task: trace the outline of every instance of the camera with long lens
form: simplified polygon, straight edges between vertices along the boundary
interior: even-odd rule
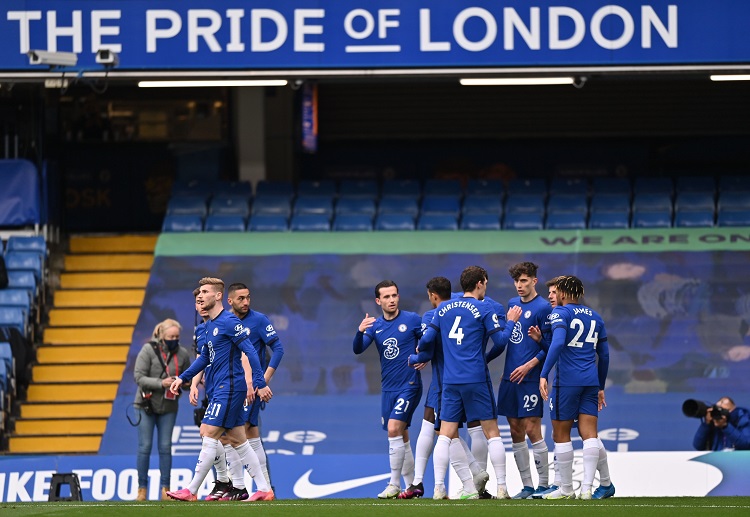
[[[713,405],[694,399],[688,399],[683,403],[682,408],[683,414],[688,417],[699,418],[704,418],[708,409],[711,408],[711,412],[710,414],[712,419],[720,419],[724,417],[728,418],[730,413],[728,410],[717,405]]]

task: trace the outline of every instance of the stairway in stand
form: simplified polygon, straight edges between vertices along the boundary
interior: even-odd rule
[[[43,342],[37,351],[37,363],[33,368],[33,378],[9,442],[9,453],[34,454],[61,453],[97,453],[126,362],[134,328],[140,312],[152,264],[157,235],[123,235],[119,236],[72,236],[60,276],[60,288],[53,292],[54,303],[48,314],[48,324],[44,327]]]

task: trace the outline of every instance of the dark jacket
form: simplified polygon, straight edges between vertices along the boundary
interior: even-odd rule
[[[728,449],[743,450],[750,450],[750,411],[744,408],[736,407],[729,415],[727,426],[722,429],[715,427],[712,423],[708,424],[702,419],[693,441],[693,447],[697,450],[709,450],[716,451]]]

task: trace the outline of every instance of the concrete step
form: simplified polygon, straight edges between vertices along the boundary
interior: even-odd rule
[[[34,383],[29,386],[27,394],[27,401],[32,402],[112,402],[117,394],[118,383],[60,384],[62,383],[50,384],[46,384]]]
[[[94,453],[98,452],[102,438],[100,434],[92,436],[44,436],[22,437],[10,437],[8,452],[12,454],[57,454],[80,453]]]
[[[115,345],[130,344],[132,340],[133,326],[119,326],[117,327],[64,328],[48,328],[44,330],[43,339],[43,344],[48,345]]]
[[[108,402],[86,403],[88,402],[71,403],[62,402],[58,403],[22,403],[19,416],[23,419],[43,419],[76,418],[109,418],[112,411],[112,403]]]
[[[100,308],[105,307],[112,308],[135,307],[141,308],[145,294],[145,289],[92,289],[88,290],[59,290],[54,293],[54,304],[55,308]]]
[[[149,271],[153,263],[154,257],[150,254],[100,254],[96,255],[66,255],[64,259],[64,272],[84,272],[107,271],[121,272],[128,271]]]
[[[32,369],[32,378],[35,383],[62,383],[85,382],[115,382],[119,383],[122,379],[123,371],[125,367],[124,363],[120,364],[101,364],[79,365],[35,365]]]
[[[125,253],[146,252],[153,253],[158,239],[158,235],[130,235],[84,236],[71,236],[69,240],[69,248],[71,253],[111,253],[116,252]]]
[[[63,417],[55,419],[50,418],[44,419],[20,419],[16,420],[15,425],[14,437],[32,436],[42,436],[65,435],[69,436],[103,434],[106,428],[107,418],[92,419],[68,418]]]
[[[49,346],[42,346],[37,349],[37,362],[41,365],[61,364],[104,363],[125,363],[129,350],[129,345],[106,345],[98,346],[92,345],[76,346],[53,345]]]
[[[149,277],[149,273],[145,272],[127,272],[123,273],[111,272],[105,273],[62,273],[60,276],[60,287],[63,289],[88,289],[105,288],[109,289],[116,288],[145,288],[148,282]]]
[[[79,327],[102,326],[135,326],[140,312],[140,308],[124,308],[90,309],[77,308],[75,309],[62,309],[54,308],[49,311],[49,327]]]

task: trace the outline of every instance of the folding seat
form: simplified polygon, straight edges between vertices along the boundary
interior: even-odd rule
[[[293,215],[290,224],[290,229],[293,231],[312,231],[316,232],[323,231],[327,232],[331,230],[331,225],[329,217],[321,214],[302,213]]]
[[[334,198],[337,194],[337,187],[334,180],[322,180],[318,181],[302,180],[297,186],[296,193],[298,197],[317,197]]]
[[[43,236],[21,236],[11,235],[7,242],[7,251],[33,251],[39,253],[43,261],[47,256],[47,246]]]
[[[333,214],[333,197],[315,196],[310,197],[306,196],[298,196],[295,202],[293,210],[293,215],[325,215],[330,222],[330,220]]]
[[[246,228],[246,221],[243,216],[235,215],[210,215],[206,218],[204,227],[206,232],[244,232]]]
[[[501,230],[500,217],[500,213],[470,213],[464,215],[461,220],[460,228],[463,230]]]
[[[162,232],[199,232],[203,231],[203,218],[197,215],[166,215],[162,227]]]
[[[630,212],[630,194],[622,193],[594,193],[591,198],[590,205],[590,213],[607,212],[625,212],[628,216]]]
[[[215,182],[211,191],[214,196],[239,196],[248,199],[252,196],[252,186],[250,182],[244,181],[218,181],[220,182]]]
[[[419,213],[419,206],[416,198],[384,196],[381,199],[378,206],[378,214],[406,214],[410,216],[413,221]]]
[[[453,196],[460,195],[463,190],[462,184],[459,180],[447,179],[429,179],[425,181],[422,192],[424,196]]]
[[[676,191],[678,195],[682,193],[704,193],[714,195],[716,188],[716,180],[714,176],[678,176],[676,179]]]
[[[202,217],[205,217],[207,213],[206,196],[202,195],[193,195],[189,196],[178,196],[170,198],[167,206],[166,215],[194,215]]]
[[[509,181],[507,185],[506,191],[509,197],[513,195],[524,194],[542,195],[545,198],[547,194],[547,183],[545,178],[531,178],[523,179],[517,178]]]
[[[750,226],[750,210],[719,210],[717,218],[717,226],[724,227]]]
[[[420,182],[416,180],[384,180],[382,188],[382,197],[404,197],[418,199],[422,196],[422,191]]]
[[[341,180],[339,186],[339,191],[338,193],[340,197],[355,198],[363,198],[377,200],[380,195],[379,187],[377,181],[373,180]]]
[[[459,195],[425,195],[422,200],[421,207],[421,214],[447,214],[457,218],[461,210],[461,203]]]
[[[7,271],[28,271],[33,272],[37,285],[41,285],[41,282],[44,275],[44,265],[38,252],[32,251],[7,251],[4,257]]]
[[[333,224],[333,231],[373,231],[373,220],[372,215],[351,213],[344,213],[336,215]]]
[[[258,195],[256,196],[251,208],[251,215],[272,215],[283,216],[287,221],[291,214],[291,208],[290,197],[283,195],[269,195]]]
[[[715,209],[714,193],[706,191],[708,192],[678,192],[675,199],[675,212],[696,211],[700,211],[704,212],[709,210],[713,212]]]
[[[498,196],[486,196],[468,195],[463,199],[462,210],[462,214],[465,216],[469,214],[494,214],[499,217],[502,213],[502,199]]]
[[[249,198],[241,194],[217,194],[212,199],[209,206],[209,215],[227,215],[240,216],[244,218],[248,217],[250,212],[249,203]]]
[[[719,191],[723,194],[727,192],[746,192],[750,191],[750,175],[721,175],[718,180]]]
[[[672,213],[670,208],[669,210],[637,211],[633,212],[632,226],[635,228],[668,228],[672,227]]]
[[[675,213],[674,224],[675,227],[714,227],[714,210],[708,211],[678,211]]]
[[[672,209],[672,202],[670,194],[664,193],[635,193],[632,203],[632,209],[633,213],[651,211],[663,212],[668,211],[671,215]]]
[[[594,229],[622,229],[629,228],[629,211],[605,212],[601,211],[597,212],[592,211],[589,220],[589,228]]]
[[[405,213],[382,213],[377,216],[375,223],[375,229],[381,231],[408,231],[415,230],[415,226],[414,217]]]
[[[294,188],[291,182],[278,181],[260,180],[256,186],[256,197],[269,195],[274,196],[283,196],[290,200],[294,195]]]
[[[485,196],[502,198],[505,192],[505,188],[502,180],[480,179],[472,179],[468,181],[465,191],[465,196],[472,196],[481,197]]]
[[[586,229],[586,212],[560,212],[558,213],[548,213],[546,227],[548,229]]]
[[[550,182],[548,191],[550,196],[563,195],[579,195],[588,196],[589,192],[589,183],[587,178],[553,178]]]
[[[729,210],[750,210],[750,191],[722,191],[718,198],[718,207],[720,211]]]
[[[15,365],[15,361],[10,343],[6,342],[0,342],[0,362],[5,368],[5,375],[6,379],[5,381],[7,393],[13,393],[15,385],[14,379]]]
[[[27,290],[23,289],[15,289],[8,288],[4,289],[0,289],[0,307],[14,307],[22,309],[25,317],[28,320],[30,316],[32,307],[31,304],[32,301]]]
[[[629,200],[631,192],[631,184],[629,178],[613,177],[595,177],[592,181],[592,198],[599,194],[610,194],[627,195]]]
[[[334,211],[336,215],[349,215],[351,214],[366,215],[372,218],[377,211],[376,204],[374,199],[354,197],[341,197],[337,200]]]
[[[541,194],[513,194],[509,193],[505,203],[505,213],[531,213],[544,215],[545,210],[545,196]]]
[[[547,204],[547,210],[557,213],[564,212],[574,212],[586,215],[588,211],[588,200],[586,194],[564,194],[552,193],[549,198]]]
[[[33,272],[32,271],[18,270],[8,270],[8,288],[17,289],[24,289],[29,293],[32,300],[36,299],[37,294],[37,282]]]
[[[417,227],[418,230],[458,230],[458,224],[457,217],[451,214],[423,213],[418,220]]]
[[[248,222],[247,229],[248,231],[259,232],[283,232],[289,230],[287,217],[285,215],[271,214],[257,214],[252,216]]]
[[[21,334],[25,337],[28,337],[27,330],[27,319],[22,308],[16,307],[0,307],[0,327],[10,327],[18,329]]]
[[[634,179],[633,186],[633,193],[637,196],[640,194],[666,194],[671,197],[674,191],[674,183],[672,177],[656,176],[639,176]]]
[[[506,212],[503,224],[503,229],[510,230],[541,230],[543,227],[543,212]]]

